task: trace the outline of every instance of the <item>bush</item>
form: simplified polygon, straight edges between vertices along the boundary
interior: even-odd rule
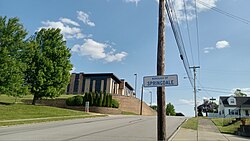
[[[84,102],[83,97],[83,96],[78,95],[76,96],[70,97],[66,99],[66,105],[69,106],[79,106],[83,105],[83,100]]]
[[[66,99],[66,105],[69,106],[74,106],[74,97],[70,97]]]
[[[112,108],[119,108],[119,102],[117,100],[113,99],[112,100]]]
[[[75,105],[73,106],[82,106],[83,104],[83,97],[79,95],[78,96],[74,96],[74,103]]]

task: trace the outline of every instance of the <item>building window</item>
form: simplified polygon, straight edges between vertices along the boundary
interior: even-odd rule
[[[78,89],[79,81],[79,74],[77,74],[75,75],[74,88],[73,93],[78,93]]]

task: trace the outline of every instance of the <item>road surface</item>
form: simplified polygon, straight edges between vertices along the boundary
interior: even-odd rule
[[[109,116],[109,117],[81,119],[70,120],[53,122],[32,124],[7,127],[0,127],[0,140],[3,141],[15,140],[16,141],[53,141],[85,141],[94,140],[109,141],[113,140],[120,141],[139,140],[144,141],[152,141],[157,139],[156,120],[158,119],[154,116]],[[174,133],[176,129],[185,119],[184,117],[167,117],[167,136],[170,137]]]

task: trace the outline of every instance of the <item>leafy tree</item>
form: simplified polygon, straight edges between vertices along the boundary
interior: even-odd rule
[[[175,111],[174,106],[170,103],[168,103],[166,107],[166,115],[176,116],[174,115],[176,114]]]
[[[55,29],[42,29],[36,33],[34,36],[29,39],[29,53],[28,57],[31,58],[26,62],[29,66],[26,72],[26,80],[30,87],[30,92],[34,95],[32,104],[35,105],[36,101],[40,98],[44,97],[48,97],[53,98],[58,96],[65,92],[65,89],[69,82],[70,75],[69,71],[73,68],[69,60],[71,56],[70,50],[66,47],[66,43],[63,38],[63,34],[60,34],[60,29]]]
[[[217,104],[206,99],[204,99],[203,102],[203,104],[199,105],[197,108],[198,112],[198,116],[203,116],[202,112],[206,113],[206,116],[208,116],[208,113],[213,113],[213,112],[217,113],[218,111],[218,105]]]
[[[242,92],[241,91],[240,89],[236,89],[234,93],[235,96],[240,97],[246,97],[248,95]]]
[[[19,97],[26,93],[28,89],[27,85],[25,85],[24,80],[24,72],[26,68],[23,57],[25,49],[26,44],[24,41],[25,38],[28,33],[25,30],[22,24],[20,23],[18,18],[9,18],[7,21],[7,17],[1,17],[0,15],[0,94],[6,94],[12,96]]]
[[[157,111],[157,105],[151,105],[153,106],[149,106],[156,111]]]

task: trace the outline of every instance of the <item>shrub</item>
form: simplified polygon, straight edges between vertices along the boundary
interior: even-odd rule
[[[83,97],[83,96],[78,95],[76,96],[70,97],[66,99],[66,105],[69,106],[79,106],[83,105],[83,100],[84,102]]]
[[[102,93],[99,94],[98,105],[100,107],[102,107],[102,102],[103,98],[102,94],[103,95]]]
[[[106,95],[107,97],[106,92],[104,92],[103,97],[102,105],[103,107],[107,107],[107,105],[106,102],[107,104],[106,99]]]
[[[69,106],[74,106],[74,97],[70,97],[66,99],[66,105]]]
[[[112,108],[119,108],[119,102],[117,100],[113,99],[112,100]]]
[[[73,106],[79,106],[83,105],[83,97],[79,95],[78,96],[74,96],[74,103],[75,105]]]

